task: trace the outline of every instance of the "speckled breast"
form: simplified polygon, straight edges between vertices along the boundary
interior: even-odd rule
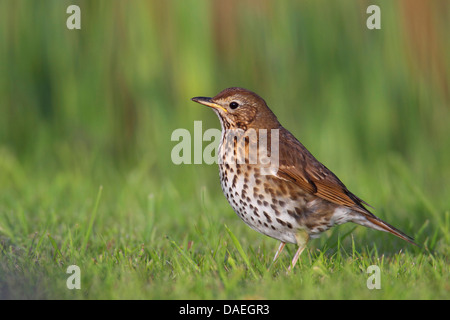
[[[334,204],[307,193],[291,181],[281,179],[271,174],[262,174],[267,172],[261,164],[250,164],[248,156],[243,158],[238,155],[246,150],[239,150],[238,144],[224,143],[224,134],[218,150],[220,179],[222,190],[228,201],[239,217],[251,228],[263,234],[287,243],[296,243],[296,236],[302,229],[314,238],[334,225],[346,222],[348,210],[339,208]],[[229,157],[231,152],[234,157]]]

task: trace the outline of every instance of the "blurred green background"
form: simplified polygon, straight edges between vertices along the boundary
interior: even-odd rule
[[[158,224],[160,234],[184,234],[203,214],[200,203],[204,192],[219,209],[209,212],[219,224],[226,218],[237,229],[241,225],[221,193],[216,165],[173,165],[170,156],[174,144],[170,134],[179,127],[192,131],[194,120],[203,120],[203,130],[220,127],[213,112],[190,101],[193,96],[213,96],[226,87],[240,86],[254,91],[263,97],[282,123],[321,161],[338,175],[351,190],[376,208],[376,213],[412,236],[421,226],[430,236],[438,228],[450,206],[450,40],[450,1],[354,1],[186,0],[124,1],[0,0],[0,234],[14,243],[44,229],[61,236],[80,222],[91,209],[99,186],[104,188],[99,213],[102,218],[94,231],[108,239],[116,239],[141,229],[143,235],[149,223]],[[66,29],[67,7],[75,3],[81,7],[81,30]],[[375,3],[381,7],[381,30],[368,30],[366,7]],[[240,234],[258,239],[262,238],[248,230]],[[136,244],[150,240],[136,238]],[[380,235],[372,231],[372,240]],[[149,210],[156,215],[148,218]]]
[[[111,169],[125,172],[139,165],[148,167],[144,179],[153,181],[156,189],[170,179],[178,188],[194,191],[180,176],[195,179],[218,190],[215,166],[173,166],[170,157],[171,148],[177,143],[170,141],[171,132],[178,127],[193,130],[193,120],[204,120],[203,128],[220,127],[213,113],[192,103],[189,99],[197,95],[212,96],[228,86],[241,86],[252,90],[264,97],[284,126],[290,130],[324,163],[336,171],[347,182],[355,170],[369,170],[377,161],[394,156],[406,163],[412,174],[411,178],[420,188],[439,195],[449,195],[450,161],[450,102],[449,83],[450,53],[448,37],[450,14],[448,1],[270,1],[266,0],[230,1],[119,1],[1,0],[0,5],[0,171],[2,196],[16,187],[13,173],[8,173],[8,166],[17,165],[28,175],[74,171],[87,175],[99,185]],[[381,5],[382,30],[366,29],[367,7],[371,4]],[[82,30],[66,29],[67,8],[72,3],[81,7]]]

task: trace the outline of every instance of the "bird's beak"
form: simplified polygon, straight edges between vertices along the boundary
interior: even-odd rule
[[[219,109],[227,113],[228,111],[220,105],[214,102],[213,102],[212,98],[206,97],[195,97],[191,99],[193,101],[207,106],[215,109]]]

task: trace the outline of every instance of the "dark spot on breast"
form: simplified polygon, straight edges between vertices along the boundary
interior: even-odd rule
[[[235,188],[236,186],[237,179],[237,175],[234,175],[232,182],[232,188]]]

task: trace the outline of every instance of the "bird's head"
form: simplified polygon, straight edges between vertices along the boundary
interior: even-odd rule
[[[271,129],[278,128],[280,125],[276,117],[268,107],[265,101],[258,95],[246,89],[236,87],[232,87],[224,90],[212,98],[206,97],[194,97],[191,100],[212,108],[218,116],[224,129],[242,129],[245,131],[250,128],[259,129]]]

